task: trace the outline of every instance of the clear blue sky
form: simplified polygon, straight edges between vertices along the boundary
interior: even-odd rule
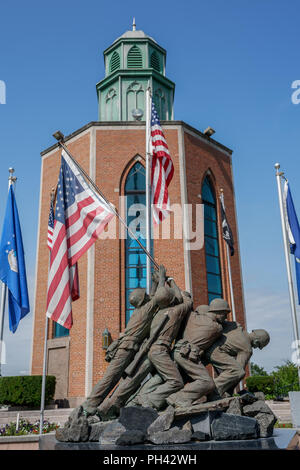
[[[3,220],[7,189],[8,166],[14,166],[18,180],[16,193],[23,231],[30,290],[34,287],[40,168],[40,151],[53,144],[52,132],[59,128],[66,134],[97,118],[97,102],[95,84],[104,77],[103,51],[119,36],[131,28],[132,16],[136,17],[137,29],[142,29],[167,50],[167,76],[176,83],[175,102],[175,119],[183,120],[201,130],[211,125],[216,131],[216,139],[234,150],[233,162],[248,328],[268,328],[273,338],[268,348],[254,355],[254,360],[269,370],[291,355],[292,334],[274,167],[278,160],[289,178],[296,208],[300,214],[299,157],[299,135],[300,105],[291,104],[292,82],[300,78],[299,57],[299,28],[300,6],[299,1],[257,0],[246,1],[234,0],[189,1],[185,3],[168,0],[159,3],[113,0],[109,2],[91,0],[79,1],[53,0],[49,2],[19,0],[14,2],[2,2],[0,9],[0,77],[7,85],[7,103],[0,106],[0,201],[0,225]],[[7,375],[29,370],[32,313],[19,325],[19,330],[14,337],[6,326],[7,364],[3,370]]]

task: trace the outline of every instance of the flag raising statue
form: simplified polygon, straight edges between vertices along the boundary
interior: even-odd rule
[[[234,254],[234,242],[233,235],[231,229],[227,220],[224,203],[223,194],[220,197],[221,212],[222,224],[222,234],[223,238],[226,242],[230,250],[230,255],[233,256]]]
[[[290,251],[295,257],[295,268],[297,285],[298,295],[298,302],[300,305],[300,229],[298,220],[294,206],[288,181],[285,181],[283,199],[283,203],[285,215],[285,221],[288,238],[290,245]]]
[[[76,300],[79,295],[76,285],[76,275],[77,271],[76,264],[80,257],[92,246],[113,216],[114,212],[107,202],[97,194],[91,186],[87,183],[78,167],[64,150],[62,152],[61,165],[57,189],[52,246],[50,254],[50,267],[48,279],[47,308],[47,316],[64,327],[70,329],[72,325],[72,300]]]
[[[159,224],[162,220],[168,216],[170,209],[170,202],[168,192],[168,187],[172,179],[174,172],[174,168],[172,160],[169,153],[168,146],[163,133],[155,106],[152,100],[151,111],[151,143],[152,151],[151,180],[151,198],[153,213],[153,219],[155,224]]]
[[[14,334],[17,329],[20,321],[24,316],[28,314],[30,310],[29,304],[24,253],[21,231],[17,207],[15,199],[13,187],[11,185],[9,190],[5,216],[0,247],[0,279],[8,287],[9,328]]]

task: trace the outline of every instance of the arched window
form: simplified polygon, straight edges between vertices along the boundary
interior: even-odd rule
[[[111,57],[110,62],[110,73],[111,73],[120,68],[120,57],[118,53],[119,52],[114,51]]]
[[[160,62],[159,57],[156,51],[153,51],[150,58],[150,64],[152,68],[159,72],[160,72]]]
[[[125,243],[125,284],[126,294],[126,325],[134,309],[129,302],[129,296],[133,289],[139,287],[146,288],[146,256],[143,250],[133,238],[127,233],[127,237]],[[128,226],[135,218],[140,217],[140,222],[136,227],[136,235],[143,230],[145,223],[145,211],[141,209],[145,208],[146,197],[145,190],[145,169],[141,163],[137,162],[131,169],[127,177],[125,185],[127,221]],[[146,241],[141,232],[138,240],[146,247]],[[139,206],[132,207],[135,205],[143,204],[139,213]]]
[[[208,297],[209,302],[214,298],[218,298],[222,297],[222,288],[220,264],[220,260],[218,238],[217,216],[216,199],[213,187],[208,175],[203,182],[202,191],[202,202],[204,205],[204,232],[205,244],[206,266]]]
[[[130,68],[142,68],[143,64],[142,55],[141,49],[135,45],[129,50],[127,58],[127,67]]]

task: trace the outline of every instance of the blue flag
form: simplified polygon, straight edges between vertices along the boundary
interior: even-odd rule
[[[13,188],[14,187],[10,186],[3,228],[0,247],[0,280],[6,284],[8,288],[9,325],[10,330],[14,333],[17,329],[19,322],[30,311],[29,304],[25,265],[23,245],[20,224]]]
[[[284,199],[285,217],[286,225],[290,246],[290,251],[295,257],[295,268],[297,285],[298,295],[298,302],[300,305],[300,229],[298,220],[294,206],[288,182],[286,180],[284,188]]]

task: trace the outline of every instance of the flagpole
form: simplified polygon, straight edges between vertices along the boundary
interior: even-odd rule
[[[3,344],[4,324],[4,318],[6,299],[7,288],[6,284],[2,282],[1,295],[0,316],[0,377],[2,374],[2,356]],[[13,174],[14,172],[14,168],[10,167],[8,171],[9,171],[10,175],[8,179],[8,192],[9,190],[11,185],[15,183],[17,179]]]
[[[138,244],[150,259],[157,269],[159,269],[159,265],[152,256],[150,252],[144,247],[140,241],[131,230],[127,225],[124,219],[120,215],[113,205],[109,202],[100,189],[84,170],[72,155],[68,149],[60,139],[58,143],[66,152],[70,158],[77,167],[83,174],[85,177],[104,200],[111,210],[118,218],[123,225],[127,230],[131,237],[135,239]]]
[[[49,321],[47,315],[46,316],[45,326],[44,347],[43,368],[42,378],[41,397],[40,419],[39,432],[40,436],[42,434],[44,417],[45,401],[45,388],[46,382],[47,362],[47,349],[48,329]]]
[[[284,215],[283,202],[281,182],[281,178],[284,173],[279,171],[280,165],[281,164],[277,163],[275,164],[278,193],[280,211],[282,231],[284,246],[285,257],[287,272],[289,292],[293,327],[294,338],[296,342],[297,367],[298,371],[298,379],[300,385],[300,373],[299,348],[300,344],[299,339],[299,333],[297,317],[296,309],[296,305],[294,291],[290,258],[289,247],[289,243],[288,241]]]
[[[146,247],[148,252],[151,253],[151,189],[151,157],[150,138],[151,102],[151,90],[149,86],[146,91]],[[149,257],[147,255],[146,262],[146,290],[149,295],[151,288],[151,262]]]
[[[228,244],[224,241],[226,245],[227,262],[229,279],[230,292],[231,302],[231,306],[233,321],[236,322],[235,301],[234,303],[233,285],[232,280],[231,265]],[[220,191],[221,194],[220,197],[222,201],[224,209],[225,209],[224,197],[224,193],[222,188]]]
[[[47,351],[47,342],[48,338],[49,320],[46,314],[46,316],[45,325],[44,342],[44,346],[43,367],[42,379],[41,396],[40,418],[39,432],[40,436],[42,434],[44,417],[45,403],[45,392],[46,382],[47,366],[48,362]],[[54,202],[56,191],[54,187],[51,192],[50,199],[51,197],[51,203],[55,203]]]

